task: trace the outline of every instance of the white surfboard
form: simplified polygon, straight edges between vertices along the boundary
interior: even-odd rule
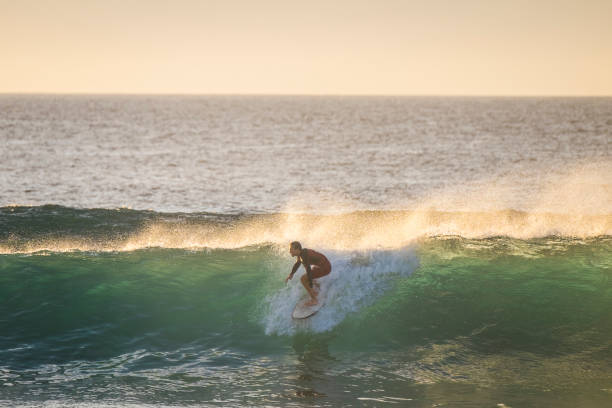
[[[305,319],[310,317],[317,313],[323,306],[325,301],[325,291],[321,290],[317,296],[318,304],[311,306],[305,306],[311,299],[310,295],[306,293],[300,299],[297,303],[293,311],[292,316],[293,319]]]

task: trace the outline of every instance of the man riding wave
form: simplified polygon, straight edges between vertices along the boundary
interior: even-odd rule
[[[297,260],[293,267],[291,272],[286,279],[286,283],[291,279],[301,264],[305,266],[306,272],[301,278],[301,282],[311,297],[311,300],[304,306],[312,306],[318,304],[317,296],[319,292],[313,288],[313,280],[329,274],[331,271],[331,265],[328,259],[322,254],[311,249],[303,248],[298,240],[290,243],[290,255],[297,257]],[[314,282],[318,289],[319,285],[318,282]]]

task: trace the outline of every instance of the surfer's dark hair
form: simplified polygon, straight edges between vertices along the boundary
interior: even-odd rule
[[[292,241],[290,245],[291,249],[297,249],[301,250],[302,248],[301,243],[297,241]]]

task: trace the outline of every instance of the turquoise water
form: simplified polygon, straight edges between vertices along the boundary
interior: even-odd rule
[[[464,238],[457,236],[426,236],[398,248],[343,249],[319,248],[332,260],[332,274],[322,281],[329,293],[325,308],[306,323],[292,321],[289,312],[303,291],[295,279],[286,286],[283,282],[293,263],[285,246],[270,242],[234,248],[179,248],[149,247],[130,250],[91,250],[91,241],[103,247],[102,236],[128,240],[154,218],[172,222],[175,228],[239,229],[242,217],[205,214],[182,215],[132,211],[80,210],[52,206],[2,208],[4,254],[0,254],[0,396],[7,405],[35,406],[97,403],[112,406],[140,405],[281,406],[439,406],[515,406],[602,407],[612,402],[612,237],[604,236],[582,238],[554,236],[525,239],[506,237]],[[53,242],[68,236],[83,249],[26,251],[27,242]],[[98,222],[99,238],[82,220]]]

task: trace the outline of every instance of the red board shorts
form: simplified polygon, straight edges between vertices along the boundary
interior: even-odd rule
[[[331,271],[331,265],[329,262],[325,262],[321,265],[311,265],[311,275],[312,279],[314,279],[322,277],[329,274]]]

